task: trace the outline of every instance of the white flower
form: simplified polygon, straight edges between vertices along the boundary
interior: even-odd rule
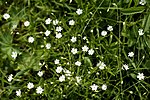
[[[57,19],[55,20],[53,20],[53,25],[57,25],[59,22]]]
[[[85,36],[84,35],[83,40],[86,40],[88,38]]]
[[[85,45],[82,47],[82,51],[84,52],[87,52],[89,48]]]
[[[62,35],[61,33],[56,33],[56,36],[55,37],[59,39],[60,37],[61,39]]]
[[[30,89],[34,88],[34,84],[30,82],[29,82],[27,86],[28,89]]]
[[[47,48],[45,49],[50,49],[51,48],[51,44],[49,43],[47,43],[45,47]]]
[[[10,19],[10,15],[6,13],[3,15],[3,18],[7,20],[9,17]]]
[[[145,5],[146,3],[146,1],[144,0],[142,0],[138,3],[141,5]]]
[[[60,65],[59,67],[57,67],[56,71],[57,73],[61,73],[63,69]]]
[[[21,95],[21,91],[20,88],[17,92],[16,90],[16,95],[20,97]]]
[[[91,48],[88,52],[89,55],[93,55],[94,54],[94,50],[92,49]]]
[[[29,21],[25,21],[24,23],[24,27],[25,25],[26,27],[30,25],[30,22]]]
[[[89,31],[91,32],[92,33],[93,33],[93,29]]]
[[[43,94],[41,93],[45,90],[40,87],[42,86],[38,86],[36,89],[36,93],[39,94]]]
[[[81,62],[80,61],[76,61],[75,64],[77,66],[81,66]]]
[[[61,82],[65,81],[65,76],[63,75],[59,77],[59,81]]]
[[[74,20],[70,20],[69,23],[69,25],[74,25],[75,23],[75,21]]]
[[[46,30],[45,34],[44,32],[45,36],[49,36],[51,32],[48,30]]]
[[[49,43],[46,44],[46,49],[50,49],[51,48],[51,44]]]
[[[128,57],[133,57],[134,55],[134,53],[133,52],[129,52],[128,55]]]
[[[96,66],[100,68],[102,71],[106,66],[104,63],[104,62],[99,61],[99,62]]]
[[[71,76],[71,71],[70,71],[66,69],[63,70],[66,76]]]
[[[129,91],[130,94],[133,94],[133,91]]]
[[[107,85],[105,84],[102,85],[102,90],[106,90],[107,89]]]
[[[34,38],[30,36],[28,39],[29,44],[30,43],[33,43],[34,42]]]
[[[138,32],[140,36],[143,35],[144,35],[143,29],[139,29]]]
[[[79,8],[79,10],[78,8],[76,12],[79,16],[80,15],[83,13],[83,10]]]
[[[138,73],[137,78],[140,80],[144,80],[144,76],[145,77],[143,73]]]
[[[61,32],[62,31],[62,27],[61,26],[57,26],[56,29],[57,32]]]
[[[123,71],[124,69],[127,70],[129,69],[129,66],[126,64],[125,63],[122,67]]]
[[[71,40],[73,43],[77,41],[77,38],[73,36],[71,39]]]
[[[42,77],[43,76],[43,72],[41,71],[40,71],[37,73],[39,77]]]
[[[11,74],[9,75],[7,80],[10,82],[11,82],[13,78],[13,74]]]
[[[82,80],[80,76],[76,76],[76,79],[77,83],[80,83],[81,81]]]
[[[49,18],[48,17],[45,21],[46,24],[50,24],[52,20]]]
[[[21,34],[18,32],[16,32],[16,34]]]
[[[60,59],[59,61],[57,58],[54,62],[55,64],[59,64]]]
[[[77,52],[77,48],[72,48],[71,52],[74,54],[78,53]]]
[[[106,36],[107,35],[107,31],[102,31],[101,34],[102,36]]]
[[[12,52],[11,57],[12,55],[12,58],[16,59],[17,55],[17,52],[13,51],[15,52]]]
[[[108,26],[107,29],[109,31],[113,31],[113,27],[112,26]]]
[[[98,85],[94,84],[90,86],[93,91],[96,91],[98,87]]]

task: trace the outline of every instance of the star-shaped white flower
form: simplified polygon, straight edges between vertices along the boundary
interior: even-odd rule
[[[96,66],[100,68],[99,69],[103,70],[106,66],[104,62],[100,61],[99,60],[99,64],[98,62]]]
[[[71,38],[71,42],[75,43],[77,41],[77,37],[72,36],[74,37]]]
[[[57,25],[59,22],[57,19],[55,20],[53,20],[53,25]]]
[[[77,48],[72,48],[71,52],[74,54],[78,53],[77,52]]]
[[[51,32],[48,30],[46,30],[45,34],[44,32],[45,36],[49,36]]]
[[[56,29],[57,32],[61,32],[62,31],[62,27],[61,26],[57,26]]]
[[[105,84],[102,85],[102,90],[106,90],[107,89],[107,85]]]
[[[60,33],[56,33],[56,36],[54,36],[58,39],[62,37],[62,34]]]
[[[80,61],[76,61],[75,64],[77,66],[81,66],[81,62]]]
[[[133,57],[134,56],[134,52],[129,52],[128,55],[128,57]]]
[[[108,31],[113,31],[113,27],[109,25],[107,28]]]
[[[30,43],[33,43],[34,41],[34,39],[31,35],[28,39],[29,44]]]
[[[144,33],[143,31],[145,31],[143,29],[139,29],[138,32],[140,36],[145,34]]]
[[[143,73],[138,73],[137,78],[140,80],[144,80],[145,77]]]
[[[80,15],[83,13],[83,10],[79,8],[79,10],[78,8],[76,12],[79,16]]]
[[[142,0],[138,3],[141,5],[145,5],[146,3],[146,1],[144,0]]]
[[[21,97],[21,90],[20,89],[16,91],[16,95],[20,97]]]
[[[36,93],[38,94],[42,94],[43,92],[45,90],[40,87],[42,86],[38,86],[36,89]]]
[[[96,91],[98,87],[98,85],[94,84],[90,86],[93,91]]]
[[[45,47],[47,48],[45,49],[50,49],[51,48],[51,44],[49,43],[47,43]]]
[[[43,76],[43,72],[41,71],[40,71],[37,73],[39,77],[42,77]]]
[[[7,82],[11,82],[13,79],[13,74],[11,74],[9,75],[7,80],[9,81]]]
[[[5,19],[6,20],[10,18],[10,15],[6,13],[3,15],[4,20]]]
[[[70,20],[69,22],[69,26],[70,24],[71,26],[75,24],[75,21],[74,20]]]
[[[57,64],[61,63],[60,62],[60,60],[56,59],[55,59],[54,63]]]
[[[65,75],[63,75],[59,77],[59,81],[61,82],[65,81]]]
[[[63,70],[63,71],[65,74],[65,76],[70,77],[71,75],[71,71],[70,71],[66,69]]]
[[[91,48],[88,52],[89,55],[93,55],[94,54],[94,50],[92,49]]]
[[[89,48],[85,45],[82,47],[82,51],[84,52],[87,52]]]
[[[34,88],[34,84],[30,82],[29,82],[27,86],[28,89],[30,89]]]
[[[64,69],[60,66],[58,66],[56,70],[57,73],[61,73],[63,70]]]
[[[129,69],[129,66],[126,64],[125,63],[122,67],[123,71],[124,69],[127,70]]]
[[[25,25],[26,27],[30,25],[30,22],[29,21],[25,21],[24,23],[24,27]]]
[[[49,18],[48,17],[45,21],[46,24],[50,24],[52,20]]]
[[[105,30],[101,32],[101,34],[102,36],[106,36],[107,34],[107,30],[106,32]]]
[[[17,52],[13,51],[11,55],[12,57],[12,58],[16,59],[17,55]]]
[[[76,76],[76,79],[77,83],[80,83],[81,81],[82,80],[80,76]]]

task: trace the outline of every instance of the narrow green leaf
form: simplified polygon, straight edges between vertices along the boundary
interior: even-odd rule
[[[141,6],[139,7],[130,7],[132,8],[121,9],[121,11],[123,14],[124,15],[131,15],[139,13],[142,13],[145,9],[145,7]]]
[[[149,30],[150,26],[150,13],[149,15],[145,15],[143,21],[142,27],[144,27],[144,32],[147,32]]]

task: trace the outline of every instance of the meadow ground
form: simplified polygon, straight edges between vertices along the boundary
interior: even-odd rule
[[[150,0],[0,0],[0,76],[0,96],[1,100],[77,100],[150,100],[150,22]]]

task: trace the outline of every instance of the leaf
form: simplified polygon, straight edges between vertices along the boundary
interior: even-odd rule
[[[145,9],[145,7],[141,6],[139,7],[130,7],[132,8],[121,9],[121,11],[123,14],[124,15],[131,15],[139,13],[142,13]]]
[[[144,32],[147,32],[149,30],[150,26],[150,13],[149,15],[145,15],[143,20],[142,27],[144,28]]]
[[[92,63],[90,59],[88,58],[90,57],[85,57],[83,58],[84,60],[84,64],[88,67],[92,67]]]
[[[136,79],[136,75],[132,73],[130,74],[132,78]]]
[[[144,66],[147,68],[150,68],[150,60],[147,60]]]
[[[14,76],[16,77],[22,75],[26,72],[32,68],[27,68],[25,69],[20,71]]]

